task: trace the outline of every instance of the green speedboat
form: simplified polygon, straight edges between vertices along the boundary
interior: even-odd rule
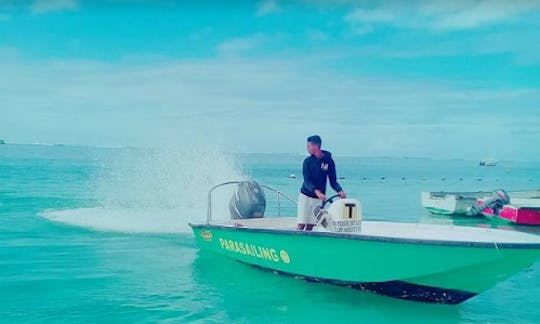
[[[322,282],[359,289],[393,297],[417,301],[438,303],[457,304],[469,299],[530,266],[540,258],[540,236],[519,232],[476,227],[375,221],[362,221],[360,203],[353,199],[336,200],[327,208],[319,208],[314,211],[317,215],[317,225],[312,232],[296,231],[296,217],[270,217],[263,217],[265,204],[263,188],[277,192],[279,210],[279,197],[295,201],[275,189],[250,182],[251,187],[247,187],[245,182],[230,182],[213,187],[209,192],[207,222],[203,224],[190,224],[201,249],[215,252],[256,267],[317,282]],[[222,221],[212,221],[212,192],[217,188],[230,184],[238,184],[238,188],[231,200],[231,214],[234,219]]]

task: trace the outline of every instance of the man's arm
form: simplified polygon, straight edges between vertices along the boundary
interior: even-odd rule
[[[336,168],[335,163],[332,159],[329,164],[329,168],[328,173],[329,181],[332,188],[338,193],[344,192],[343,191],[343,190],[339,183],[337,181]]]
[[[311,180],[311,176],[309,172],[309,169],[307,164],[307,160],[304,160],[303,165],[303,178],[304,184],[307,190],[311,192],[315,192],[316,188],[317,189]]]

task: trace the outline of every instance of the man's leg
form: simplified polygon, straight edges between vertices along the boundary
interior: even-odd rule
[[[307,222],[306,213],[306,205],[308,204],[307,197],[300,193],[298,198],[297,217],[297,230],[299,231],[303,231],[305,227]]]
[[[305,229],[307,231],[312,231],[315,225],[316,221],[315,213],[317,209],[317,208],[320,204],[320,200],[314,198],[308,197],[307,202],[308,207],[305,209],[310,211],[305,216],[307,219]]]

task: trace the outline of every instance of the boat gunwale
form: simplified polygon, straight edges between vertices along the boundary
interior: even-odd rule
[[[507,249],[540,249],[540,243],[509,243],[487,242],[454,241],[448,240],[438,240],[418,239],[391,237],[368,235],[361,235],[345,233],[289,230],[239,227],[211,224],[198,224],[188,223],[191,228],[197,228],[222,229],[232,231],[263,233],[290,235],[302,235],[318,237],[327,237],[366,241],[370,241],[392,243],[419,244],[441,246],[463,247],[486,248],[494,248],[498,250],[502,248]],[[523,233],[530,235],[535,234]]]
[[[512,198],[510,201],[510,203],[503,205],[502,208],[506,207],[518,210],[520,209],[533,210],[535,211],[540,210],[540,206],[533,206],[527,205],[518,201],[517,203],[512,202]],[[483,198],[479,198],[477,202],[481,204],[486,200]],[[537,198],[524,198],[527,199],[539,199]],[[521,198],[516,198],[519,199],[523,199]]]
[[[529,210],[536,211],[540,210],[540,207],[533,207],[518,205],[511,204],[509,205],[511,206],[507,205],[504,206],[508,206],[517,210]]]
[[[510,203],[503,206],[504,207],[502,208],[507,207],[517,210],[532,210],[536,211],[540,210],[540,206],[530,206],[514,204],[512,203]]]

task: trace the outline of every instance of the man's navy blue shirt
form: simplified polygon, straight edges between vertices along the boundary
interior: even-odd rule
[[[318,198],[315,192],[316,189],[320,190],[323,194],[326,194],[327,179],[328,179],[332,188],[337,192],[343,191],[341,187],[337,181],[336,168],[330,152],[322,150],[323,155],[321,159],[320,159],[313,155],[311,155],[304,160],[303,165],[303,184],[301,189],[301,193],[312,198]]]

